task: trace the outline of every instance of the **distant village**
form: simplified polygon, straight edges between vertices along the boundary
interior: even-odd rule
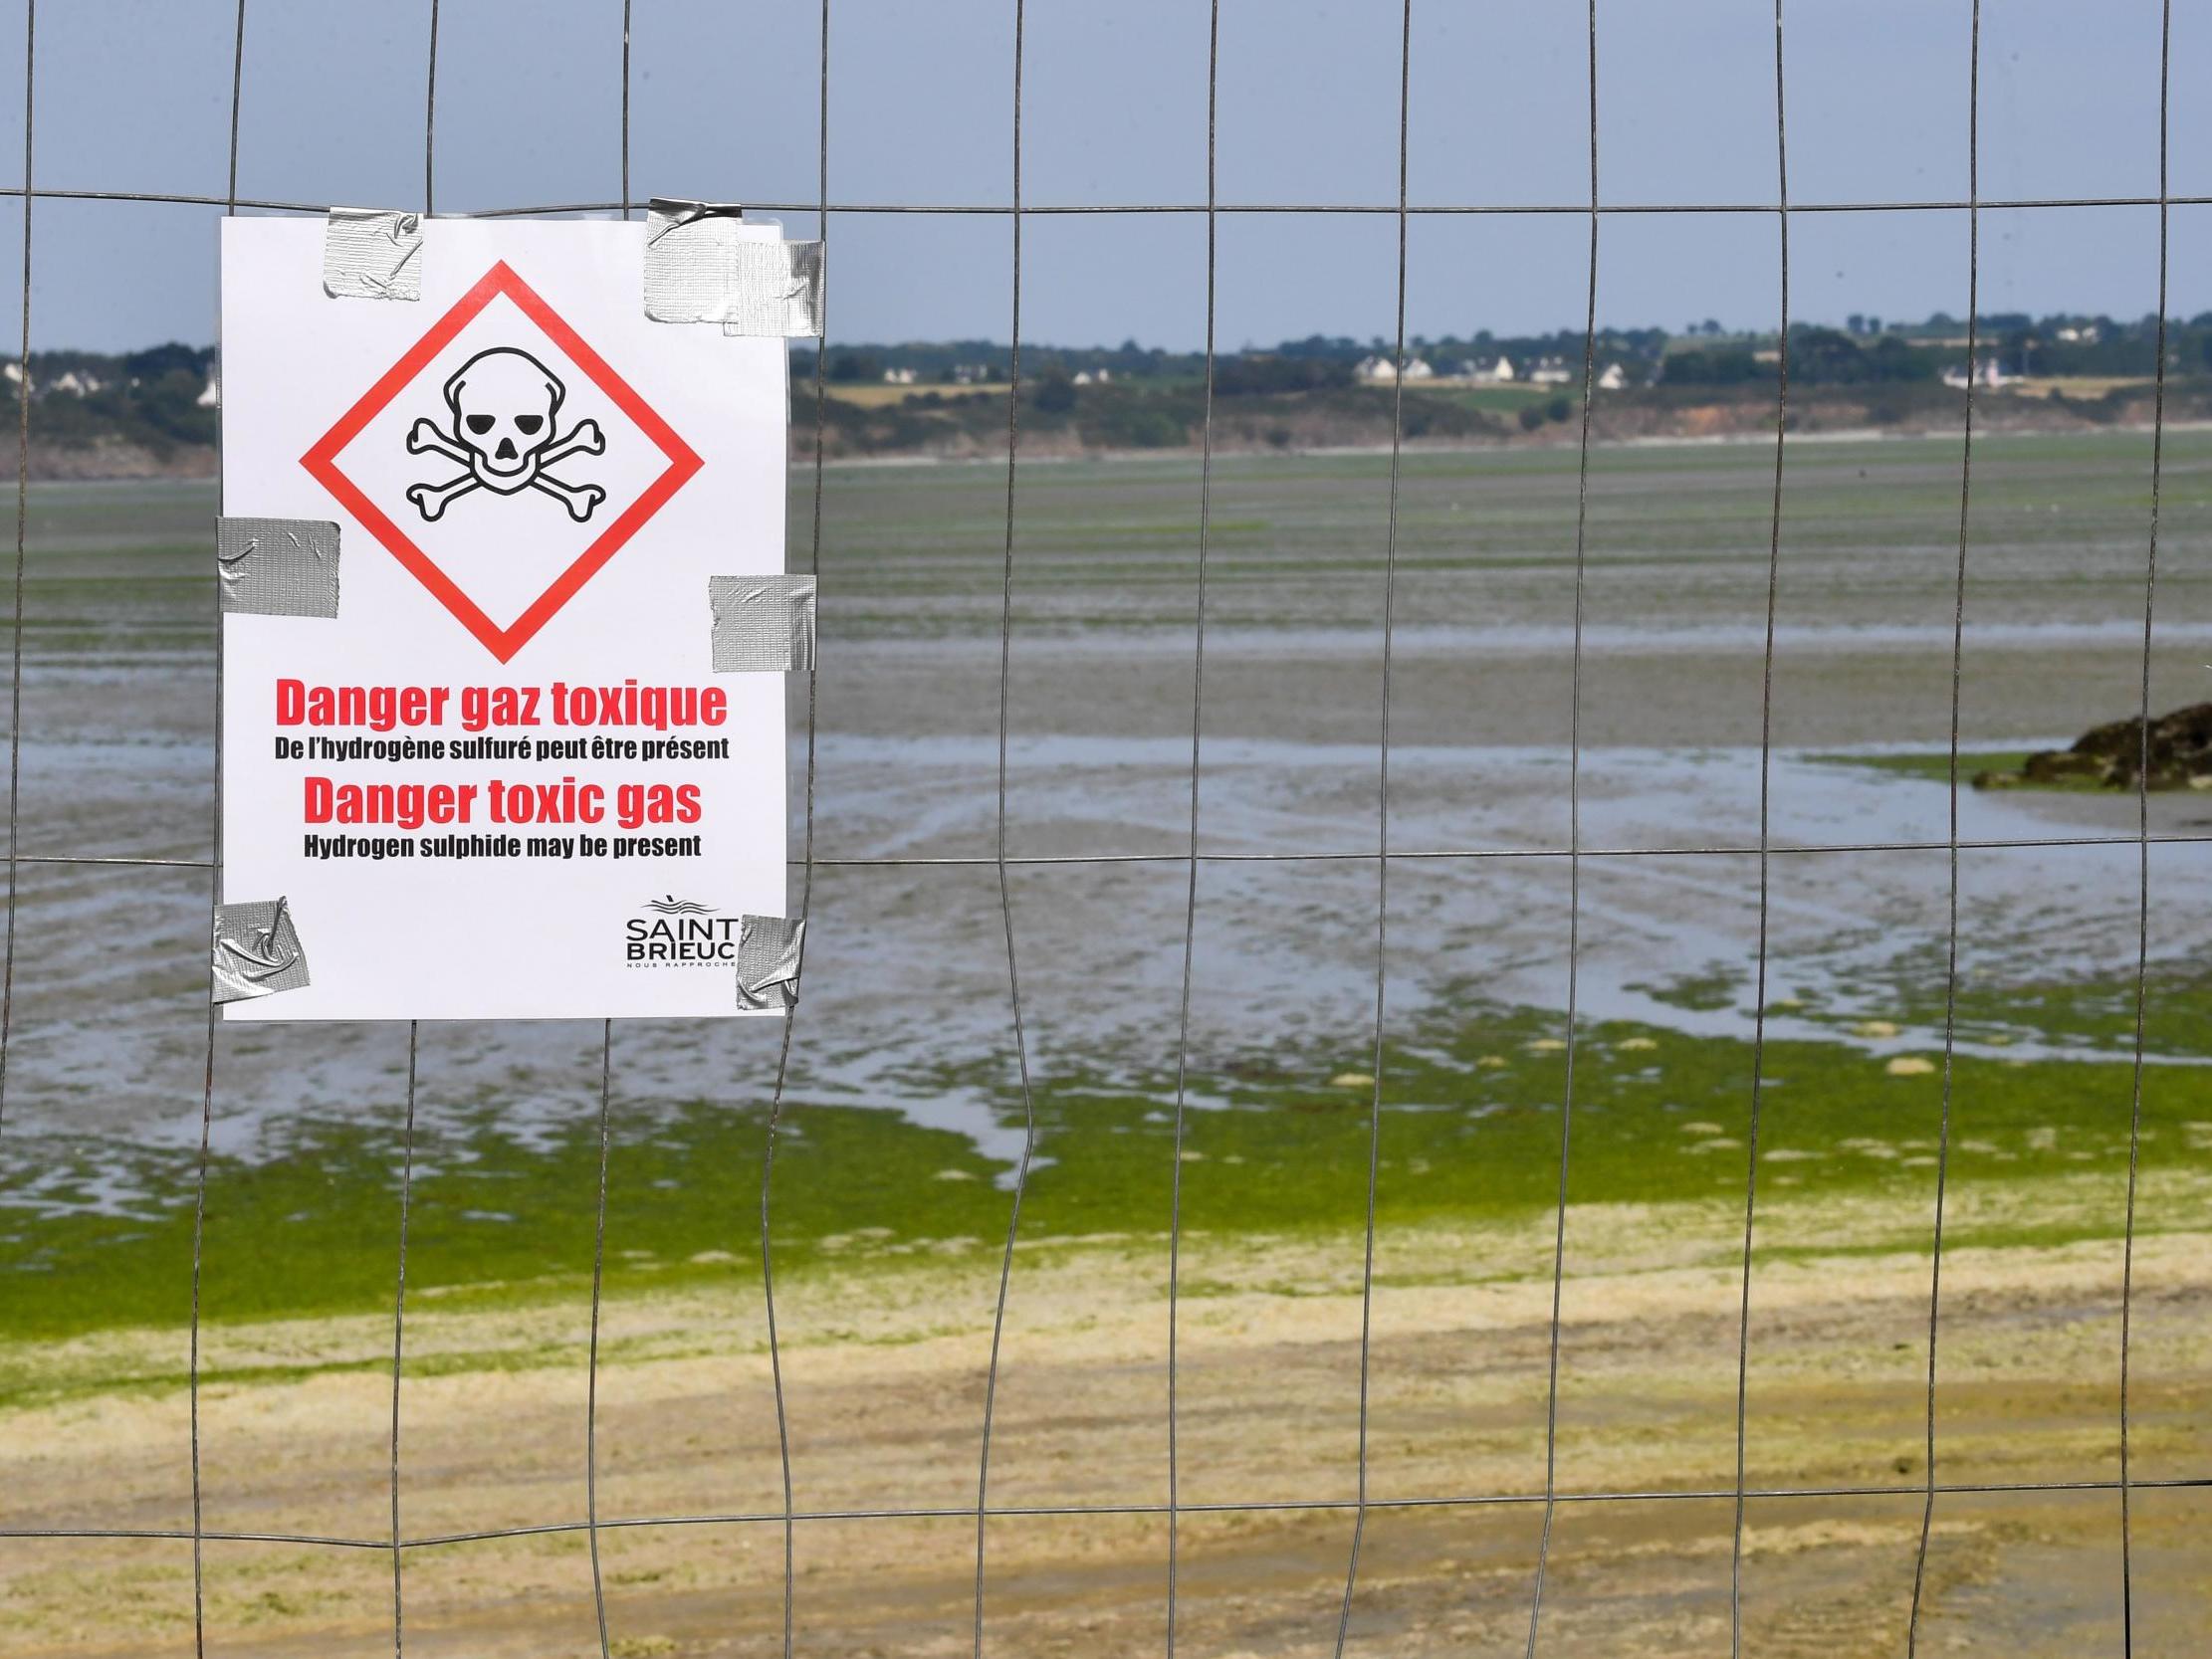
[[[1766,406],[1786,353],[1777,334],[1733,331],[1710,319],[1675,331],[1654,327],[1516,336],[1410,336],[1405,342],[1320,335],[1206,354],[1138,345],[1067,347],[1025,341],[1021,353],[1024,434],[1043,448],[1108,451],[1187,447],[1208,423],[1224,443],[1276,449],[1378,442],[1402,413],[1407,436],[1428,443],[1558,442],[1590,379],[1601,433],[1727,429]],[[1948,419],[1965,391],[2002,394],[1989,407],[2027,425],[2135,419],[2150,384],[2160,331],[2155,317],[1982,315],[1973,327],[1939,312],[1912,324],[1854,314],[1841,325],[1797,323],[1785,343],[1796,418],[1839,426],[1907,430]],[[34,400],[33,464],[43,476],[111,477],[212,471],[222,399],[215,348],[170,343],[121,354],[55,349],[0,363],[1,392]],[[817,372],[825,387],[823,441],[841,455],[968,454],[1001,441],[1011,352],[1003,342],[969,339],[866,344],[795,345],[790,355],[794,404],[808,406]],[[2192,381],[2212,397],[2212,315],[2169,319],[2164,330],[2167,378],[2183,396]],[[793,421],[793,448],[811,443],[812,421]]]
[[[1433,382],[1438,385],[1562,387],[1579,386],[1584,374],[1584,362],[1555,354],[1526,359],[1519,365],[1503,353],[1492,356],[1459,359],[1440,369],[1423,356],[1411,355],[1405,361],[1403,377],[1406,382]],[[1396,356],[1377,353],[1361,358],[1353,373],[1360,382],[1371,384],[1395,384],[1401,377]],[[1599,390],[1618,391],[1630,385],[1629,372],[1620,361],[1611,361],[1593,374]]]
[[[1430,383],[1438,387],[1522,386],[1532,388],[1575,388],[1583,381],[1584,362],[1556,354],[1529,357],[1518,364],[1507,354],[1436,363],[1421,355],[1408,355],[1402,376],[1407,383]],[[87,398],[116,387],[135,390],[141,382],[130,376],[111,378],[89,368],[72,367],[44,379],[33,371],[31,395]],[[1393,385],[1402,377],[1395,356],[1372,352],[1353,365],[1352,378],[1366,385]],[[1659,384],[1664,377],[1663,358],[1659,367],[1639,383],[1619,359],[1594,369],[1593,382],[1598,391],[1617,392],[1636,384]],[[2013,385],[2029,377],[2009,371],[1996,355],[1986,355],[1977,362],[1971,384],[1992,389]],[[991,384],[995,376],[990,364],[955,364],[949,382],[963,387]],[[910,364],[883,368],[880,379],[885,385],[908,387],[924,384],[921,371]],[[220,408],[219,375],[211,368],[191,401],[199,408]],[[1115,377],[1111,367],[1077,368],[1068,378],[1077,387],[1112,384]],[[1965,365],[1952,363],[1939,370],[1940,383],[1962,390],[1971,381]],[[10,388],[22,386],[25,372],[19,360],[0,365],[0,376]],[[1778,352],[1758,352],[1758,360],[1776,361]]]
[[[1801,384],[1905,383],[2015,390],[2149,377],[2157,319],[1992,312],[1980,318],[1971,346],[1963,320],[1939,312],[1914,323],[1854,314],[1840,326],[1806,321],[1791,326],[1788,352],[1792,381]],[[1645,388],[1735,385],[1771,378],[1778,372],[1783,344],[1773,331],[1732,331],[1709,319],[1674,331],[1659,328],[1601,329],[1588,367],[1596,390],[1615,393]],[[1410,336],[1403,351],[1405,383],[1509,395],[1574,396],[1581,388],[1589,347],[1578,331],[1538,335]],[[1221,353],[1215,366],[1230,392],[1397,384],[1400,352],[1391,340],[1318,335]],[[1005,383],[1011,364],[1004,344],[973,340],[830,345],[822,369],[832,384],[871,383],[918,395],[931,388],[983,388]],[[1207,363],[1202,353],[1170,351],[1126,341],[1118,346],[1070,347],[1023,343],[1024,379],[1052,377],[1082,389],[1205,378]],[[2169,372],[2192,373],[2212,364],[2212,316],[2168,319]],[[803,347],[793,354],[794,371],[811,379],[814,352]]]
[[[2050,378],[2147,376],[2155,320],[1998,314],[1981,318],[1971,376],[1978,388],[2005,388]],[[1793,326],[1790,341],[1792,379],[1807,381],[1923,380],[1962,389],[1968,384],[1966,329],[1961,321],[1939,312],[1920,323],[1898,323],[1854,314],[1841,329],[1811,322]],[[1735,383],[1773,375],[1781,354],[1776,335],[1727,331],[1711,320],[1673,332],[1657,328],[1600,330],[1590,372],[1596,389],[1612,393],[1646,386]],[[1579,332],[1517,337],[1410,338],[1402,372],[1407,384],[1573,393],[1584,378],[1586,346]],[[30,395],[91,400],[146,393],[213,411],[220,403],[215,350],[172,343],[123,355],[62,350],[31,355]],[[873,382],[894,389],[1003,385],[1011,367],[1005,345],[983,341],[830,345],[825,369],[831,383]],[[1125,343],[1112,347],[1023,346],[1024,376],[1060,375],[1079,388],[1203,376],[1204,355]],[[1308,365],[1308,384],[1393,385],[1400,377],[1398,350],[1387,341],[1318,336],[1221,353],[1219,363]],[[2212,316],[2169,322],[2170,367],[2186,372],[2212,361]],[[802,345],[792,353],[796,377],[812,377],[814,348]],[[25,366],[11,359],[0,366],[8,387],[23,387]],[[1244,384],[1278,387],[1280,375],[1245,375]]]
[[[1402,376],[1407,383],[1426,382],[1438,386],[1485,386],[1580,387],[1585,365],[1555,355],[1533,358],[1518,366],[1506,355],[1485,359],[1463,359],[1440,368],[1422,356],[1408,356]],[[1979,359],[1971,375],[1963,363],[1947,365],[1939,371],[1940,383],[1960,391],[1971,385],[1992,389],[2013,385],[2028,377],[2008,372],[1997,357]],[[1353,371],[1356,379],[1365,384],[1390,385],[1401,379],[1396,357],[1374,354],[1362,358]],[[1593,383],[1599,391],[1618,392],[1632,385],[1629,370],[1618,359],[1593,370]],[[1644,384],[1659,384],[1663,378],[1663,365]],[[1779,352],[1762,354],[1765,361],[1779,361]]]
[[[86,398],[118,386],[124,389],[137,389],[142,383],[135,377],[125,375],[111,380],[90,369],[66,368],[49,378],[42,378],[35,370],[31,376],[31,392],[34,397],[59,396]],[[211,367],[192,400],[196,407],[213,410],[220,407],[219,377]],[[21,387],[26,379],[22,361],[12,360],[0,366],[0,377],[11,387]]]

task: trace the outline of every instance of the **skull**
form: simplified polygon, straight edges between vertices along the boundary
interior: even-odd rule
[[[572,454],[603,455],[605,440],[595,420],[580,420],[564,435],[555,437],[557,415],[565,396],[561,382],[532,355],[512,347],[483,350],[454,372],[443,389],[454,427],[450,434],[429,418],[417,418],[407,432],[404,445],[409,454],[435,454],[469,469],[452,479],[411,484],[405,494],[427,522],[439,520],[452,501],[482,488],[507,497],[532,488],[560,500],[573,522],[585,522],[606,497],[606,488],[593,482],[574,486],[544,471]]]
[[[553,440],[556,416],[565,391],[560,382],[533,356],[519,349],[499,347],[480,352],[455,371],[445,384],[444,395],[453,417],[455,437],[469,451],[471,472],[483,487],[506,496],[529,488],[538,473],[540,453]]]

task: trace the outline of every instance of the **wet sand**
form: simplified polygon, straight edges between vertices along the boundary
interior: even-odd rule
[[[1659,1655],[1726,1639],[1733,1527],[1735,1333],[1740,1283],[1731,1207],[1679,1205],[1659,1212],[1580,1206],[1568,1216],[1556,1523],[1546,1594],[1545,1651]],[[1750,1651],[1879,1655],[1901,1643],[1920,1516],[1928,1276],[1919,1206],[1791,1204],[1769,1211],[1753,1286],[1745,1457],[1752,1492],[1854,1487],[1854,1496],[1752,1498],[1746,1512],[1743,1608]],[[973,1637],[979,1426],[997,1263],[988,1240],[929,1264],[790,1278],[778,1298],[796,1523],[794,1616],[807,1652],[964,1651]],[[1526,1631],[1543,1495],[1549,1225],[1384,1231],[1379,1241],[1368,1436],[1369,1513],[1351,1626],[1356,1641],[1411,1654],[1517,1648]],[[1360,1240],[1199,1236],[1186,1238],[1179,1376],[1179,1645],[1219,1654],[1330,1649],[1357,1506]],[[1947,1493],[1937,1501],[1921,1639],[2021,1655],[2076,1653],[2117,1637],[2117,1241],[1947,1255],[1935,1429],[1943,1484],[2093,1483],[2091,1491]],[[1153,1651],[1163,1638],[1167,1558],[1165,1239],[1025,1241],[1009,1298],[993,1446],[984,1616],[994,1646],[1066,1655]],[[583,1306],[505,1316],[446,1311],[430,1300],[411,1311],[400,1412],[404,1621],[410,1652],[581,1656],[597,1650],[584,1506]],[[730,1289],[609,1304],[600,1335],[597,1505],[609,1626],[617,1654],[724,1655],[775,1650],[782,1612],[778,1447],[757,1278],[733,1262]],[[391,1643],[389,1441],[388,1321],[224,1327],[201,1403],[207,1529],[351,1539],[358,1549],[223,1541],[206,1546],[209,1652],[375,1654]],[[8,1528],[190,1528],[182,1392],[172,1384],[7,1411],[0,1460]],[[11,1540],[0,1554],[1,1652],[22,1658],[190,1652],[189,1543]],[[2132,1478],[2152,1484],[2200,1472],[2212,1404],[2212,1233],[2181,1230],[2144,1237],[2136,1250]],[[2200,1546],[2204,1493],[2150,1486],[2133,1497],[2136,1652],[2184,1655],[2212,1609]],[[161,1364],[175,1335],[93,1338],[50,1353],[50,1378]],[[2100,1196],[2060,1184],[1984,1197],[2057,1217]],[[2164,1189],[2161,1214],[2212,1218],[2212,1187]],[[428,1542],[523,1526],[558,1529],[525,1539]]]

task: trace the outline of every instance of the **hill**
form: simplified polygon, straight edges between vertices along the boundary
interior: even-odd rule
[[[1578,438],[1587,346],[1578,332],[1504,337],[1485,332],[1408,341],[1402,400],[1395,343],[1320,335],[1220,354],[1212,368],[1212,437],[1217,450],[1251,453],[1388,445],[1401,414],[1406,442],[1424,448],[1562,443]],[[135,352],[47,351],[0,363],[0,394],[21,398],[28,369],[31,476],[48,480],[213,475],[219,424],[216,348],[172,342]],[[974,340],[832,345],[820,363],[811,344],[792,349],[792,458],[810,457],[818,423],[828,458],[956,458],[1003,451],[1011,352],[1005,344]],[[1599,386],[1590,424],[1598,440],[1754,437],[1772,430],[1783,352],[1778,336],[1726,332],[1710,321],[1675,334],[1657,328],[1601,330],[1586,358]],[[2061,431],[2148,422],[2152,412],[2157,319],[1994,314],[1979,319],[1973,356],[1980,424],[1991,430]],[[1023,346],[1019,427],[1025,453],[1048,456],[1196,448],[1207,432],[1208,366],[1203,354],[1142,347],[1132,340],[1113,347]],[[1792,431],[1955,431],[1967,396],[1967,326],[1940,313],[1912,325],[1854,315],[1843,328],[1800,323],[1787,340]],[[2167,415],[2176,420],[2212,419],[2212,314],[2166,323]]]

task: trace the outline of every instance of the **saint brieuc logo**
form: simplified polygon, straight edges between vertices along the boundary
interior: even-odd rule
[[[375,382],[302,458],[302,465],[500,661],[509,662],[701,468],[701,458],[605,359],[503,260],[493,268]],[[558,501],[570,521],[597,532],[513,621],[501,626],[400,520],[451,525],[490,537],[535,535],[516,514],[535,493]],[[442,403],[446,419],[418,415],[403,435],[407,455],[441,458],[460,470],[448,477],[410,482],[388,512],[345,470],[344,453],[383,412],[403,399]],[[624,489],[579,458],[606,456],[608,441],[597,418],[561,424],[571,385],[546,363],[558,354],[605,400],[600,415],[621,414],[667,463],[626,506]],[[422,383],[425,374],[471,323],[502,298],[549,343],[545,353],[505,340],[478,350],[441,382]]]

